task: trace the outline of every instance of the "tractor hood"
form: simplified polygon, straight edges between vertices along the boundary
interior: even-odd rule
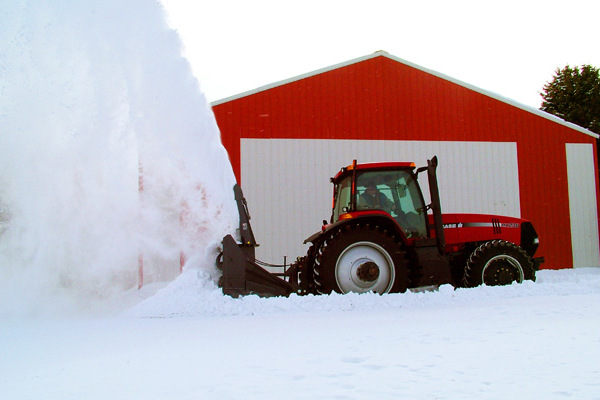
[[[504,240],[521,246],[532,258],[540,242],[538,236],[531,222],[527,220],[513,217],[495,215],[479,214],[442,214],[443,226],[447,248],[452,247],[460,246],[465,243],[471,243],[480,241],[499,240]],[[429,215],[429,223],[433,223],[433,216]]]

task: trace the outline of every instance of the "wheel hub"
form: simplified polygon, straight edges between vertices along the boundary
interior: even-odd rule
[[[493,269],[493,273],[489,274],[489,276],[486,276],[486,281],[490,280],[492,285],[505,285],[509,284],[517,279],[517,275],[514,268],[510,267],[506,265],[500,265]]]
[[[371,261],[368,261],[361,264],[357,269],[356,274],[359,279],[366,282],[372,282],[377,280],[380,274],[378,265]]]
[[[368,241],[362,241],[351,244],[339,256],[335,267],[336,281],[342,293],[354,292],[361,293],[368,292],[385,293],[389,292],[394,282],[395,276],[394,264],[392,259],[388,252],[378,244]]]
[[[497,285],[508,285],[514,282],[522,282],[524,278],[520,265],[517,260],[510,256],[506,255],[501,255],[493,258],[486,264],[483,270],[483,284],[494,286]]]

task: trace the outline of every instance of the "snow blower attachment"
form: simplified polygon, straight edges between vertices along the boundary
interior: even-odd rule
[[[223,250],[216,263],[224,271],[219,283],[224,293],[233,297],[241,295],[256,294],[262,296],[287,296],[294,291],[289,283],[258,265],[259,261],[255,259],[255,249],[258,245],[256,241],[249,221],[250,217],[246,200],[239,185],[234,184],[234,194],[238,209],[240,225],[239,230],[241,243],[237,243],[231,235],[224,236],[222,244]]]
[[[267,264],[255,258],[256,242],[251,227],[247,204],[239,185],[234,185],[234,193],[238,208],[240,223],[240,244],[230,234],[223,238],[223,251],[216,260],[223,273],[219,283],[224,293],[234,297],[251,294],[263,296],[287,296],[291,294],[320,294],[358,292],[394,293],[412,289],[450,284],[456,287],[472,287],[482,285],[504,285],[534,279],[543,257],[533,258],[540,242],[531,222],[523,219],[503,216],[476,214],[442,214],[436,170],[438,165],[437,157],[433,157],[425,166],[417,169],[415,164],[410,162],[394,162],[358,164],[355,159],[352,164],[341,169],[331,180],[334,186],[333,205],[330,222],[323,225],[322,229],[305,240],[310,246],[306,254],[289,266]],[[427,172],[430,196],[430,204],[425,203],[417,177],[423,172]]]

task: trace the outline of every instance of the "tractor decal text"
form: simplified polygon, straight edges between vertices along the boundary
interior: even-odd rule
[[[470,228],[492,228],[494,234],[501,234],[502,228],[519,228],[521,224],[517,223],[508,223],[504,222],[502,223],[496,218],[492,218],[492,222],[465,222],[451,223],[443,224],[443,229]]]

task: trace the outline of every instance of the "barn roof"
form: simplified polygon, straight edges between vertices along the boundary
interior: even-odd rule
[[[276,82],[248,91],[213,102],[212,105],[215,106],[271,89],[280,86],[324,73],[378,57],[384,57],[442,79],[497,100],[554,122],[598,139],[599,135],[578,125],[566,121],[553,115],[490,91],[485,90],[446,75],[423,67],[399,58],[384,51],[378,51],[368,55],[300,75],[284,80]]]

